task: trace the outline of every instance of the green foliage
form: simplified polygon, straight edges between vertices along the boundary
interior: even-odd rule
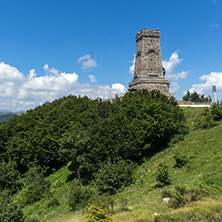
[[[93,205],[89,208],[88,212],[89,210],[87,217],[88,218],[87,222],[114,222],[114,220],[107,214],[105,210],[97,206]]]
[[[156,92],[149,93],[148,91],[140,91],[142,92],[127,93],[118,104],[118,113],[107,118],[92,127],[92,132],[89,143],[89,146],[85,152],[86,155],[81,155],[84,161],[88,163],[87,169],[81,174],[81,178],[92,174],[98,171],[102,163],[110,158],[114,160],[119,158],[128,159],[134,162],[139,163],[146,157],[152,156],[153,154],[166,147],[170,140],[179,134],[184,135],[187,131],[184,123],[185,119],[182,111],[176,104],[175,100],[166,98],[167,97]]]
[[[169,176],[168,167],[165,163],[160,163],[159,165],[155,176],[158,183],[157,186],[163,187],[163,186],[171,184],[171,181]]]
[[[25,222],[39,222],[41,221],[37,219],[32,217],[28,217],[30,218],[25,218]]]
[[[206,108],[208,107],[204,108],[202,113],[203,117],[204,118],[200,118],[197,123],[195,127],[197,128],[201,128],[206,129],[217,125],[217,123],[212,114],[212,108]]]
[[[127,93],[121,98],[116,98],[111,102],[103,102],[99,99],[95,100],[91,100],[86,97],[69,96],[56,100],[51,103],[48,102],[0,125],[0,160],[6,163],[13,162],[21,175],[23,175],[33,166],[39,166],[46,169],[47,175],[71,161],[70,168],[74,174],[68,179],[78,178],[82,184],[86,184],[93,180],[98,171],[102,166],[104,162],[110,161],[114,164],[119,159],[129,160],[135,163],[141,164],[146,157],[150,157],[161,150],[167,147],[167,144],[174,138],[180,138],[187,132],[184,114],[173,97],[169,98],[163,95],[158,91],[149,92],[146,90],[132,93]],[[34,196],[29,200],[34,202],[39,195],[34,198],[36,191],[47,190],[46,186],[42,184],[39,186],[36,182],[31,183],[25,182],[27,195]],[[130,179],[126,182],[119,178],[113,180],[113,192],[129,183]],[[117,185],[117,180],[122,181]],[[120,175],[126,174],[121,172]]]
[[[222,102],[220,103],[216,103],[212,104],[211,108],[211,112],[213,119],[213,120],[218,121],[220,121],[222,118]]]
[[[206,173],[206,174],[202,176],[201,180],[203,184],[207,185],[209,187],[216,189],[216,190],[221,192],[222,190],[222,182],[221,184],[222,178],[222,172],[220,171],[215,171],[211,173]]]
[[[48,202],[47,207],[49,208],[53,208],[60,205],[60,203],[58,199],[57,198],[53,198]]]
[[[132,182],[133,178],[134,165],[130,162],[128,161],[120,160],[113,163],[110,161],[105,162],[107,163],[102,164],[100,169],[98,171],[95,176],[95,182],[98,189],[101,193],[103,193],[107,192],[111,194],[115,194],[118,190],[119,189],[126,186]]]
[[[50,194],[49,192],[50,190],[50,182],[45,179],[44,175],[44,171],[39,167],[33,167],[35,168],[30,168],[26,175],[24,179],[25,183],[25,188],[23,192],[23,196],[21,202],[22,200],[22,205],[26,205],[30,203],[33,203]]]
[[[5,161],[1,161],[3,162],[0,162],[0,191],[6,188],[9,189],[10,189],[11,192],[14,193],[21,187],[20,174],[18,170],[16,168],[16,163],[12,161],[9,161],[7,164]]]
[[[183,99],[182,97],[183,101],[199,102],[208,102],[208,98],[207,97],[205,100],[204,95],[202,95],[198,94],[195,90],[193,93],[188,92],[190,91],[188,89],[187,92],[183,97]]]
[[[13,202],[12,197],[11,199],[10,192],[7,190],[5,190],[0,192],[0,222],[20,222],[24,221],[24,216],[22,211],[18,205],[17,203]]]
[[[166,190],[162,192],[162,197],[169,197],[171,198],[170,202],[170,206],[173,208],[178,208],[183,206],[188,203],[200,200],[204,197],[209,195],[209,190],[202,186],[196,187],[189,187],[181,185],[177,185],[173,190]]]
[[[89,202],[90,203],[93,205],[99,206],[101,208],[106,210],[107,212],[112,213],[113,213],[114,209],[115,202],[114,197],[114,196],[107,193],[102,194],[102,195],[98,193],[95,194],[90,197]]]
[[[190,93],[188,89],[187,92],[183,97],[183,99],[182,97],[183,101],[189,101],[190,99]]]
[[[175,152],[174,156],[175,162],[175,167],[181,168],[181,167],[186,165],[188,162],[188,157],[185,155],[180,154],[179,152]]]
[[[89,186],[83,186],[80,184],[75,182],[70,191],[70,193],[68,199],[68,204],[71,209],[74,210],[81,208],[85,206],[89,203],[89,200],[95,193],[96,192],[94,188],[88,185]]]

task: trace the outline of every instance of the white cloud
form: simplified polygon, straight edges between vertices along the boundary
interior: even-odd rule
[[[92,75],[90,75],[88,76],[91,82],[96,82],[96,77]]]
[[[5,62],[1,62],[0,65],[0,82],[19,82],[23,81],[24,77],[22,73],[17,70],[19,69],[16,69],[16,68],[4,63]]]
[[[179,64],[182,64],[180,63],[184,60],[182,59],[180,59],[178,55],[178,52],[176,51],[173,53],[172,54],[169,60],[168,61],[166,60],[162,61],[163,65],[164,69],[165,67],[166,73],[167,74],[173,74],[174,71]]]
[[[216,84],[217,90],[222,90],[222,72],[211,72],[210,74],[206,75],[204,75],[199,78],[203,83],[194,84],[191,89],[188,89],[192,92],[195,91],[200,94],[203,94],[210,90],[212,90],[212,85]]]
[[[87,55],[80,57],[77,61],[77,63],[81,64],[81,69],[87,69],[91,68],[96,67],[98,66],[97,62],[93,59],[92,60],[91,55],[87,54]]]
[[[129,71],[132,75],[134,75],[135,63],[135,55],[134,53],[134,58],[132,63],[134,63],[130,66]]]
[[[175,72],[177,66],[181,64],[183,60],[182,58],[179,58],[178,51],[176,51],[172,53],[169,60],[166,60],[162,61],[164,67],[166,71],[166,75],[167,79],[171,79],[175,81],[179,81],[178,80],[187,78],[189,71]],[[172,81],[170,91],[175,94],[180,87],[179,83],[175,82],[173,82]]]
[[[116,91],[118,95],[119,94],[122,94],[126,92],[126,90],[125,86],[119,83],[114,83],[116,84],[112,84],[112,89]]]
[[[175,82],[173,82],[171,83],[170,92],[172,93],[176,93],[180,87],[179,83]]]
[[[14,83],[10,82],[5,82],[7,83],[0,84],[0,96],[4,97],[5,98],[13,98],[16,94],[15,88],[14,85],[15,87]]]
[[[6,108],[15,111],[20,110],[24,110],[32,108],[36,106],[44,103],[70,94],[83,96],[86,95],[92,99],[101,98],[109,98],[113,97],[117,94],[120,96],[126,91],[125,86],[119,83],[116,83],[111,86],[107,85],[99,85],[81,84],[77,81],[79,76],[75,72],[69,73],[61,72],[53,68],[51,68],[46,64],[44,67],[45,75],[39,76],[36,74],[35,69],[31,69],[27,75],[25,76],[19,72],[16,68],[9,65],[5,65],[2,62],[1,71],[3,73],[8,73],[8,78],[1,79],[5,81],[0,81],[0,97],[1,101],[0,105],[0,109],[4,109]],[[90,75],[91,81],[97,79],[92,75]]]
[[[179,79],[183,79],[187,78],[187,73],[188,75],[189,71],[183,71],[179,73],[171,73],[167,74],[167,78],[170,79],[174,79],[172,80],[178,81]]]

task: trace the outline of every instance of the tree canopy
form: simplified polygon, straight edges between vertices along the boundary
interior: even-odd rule
[[[167,146],[171,139],[177,135],[186,133],[185,120],[183,112],[178,106],[174,98],[168,98],[157,91],[150,92],[146,91],[137,91],[139,92],[127,93],[121,98],[116,98],[109,102],[104,102],[100,99],[92,100],[86,97],[78,97],[70,95],[66,97],[56,100],[51,103],[46,103],[21,115],[1,124],[0,127],[0,160],[4,162],[4,166],[13,166],[21,175],[28,171],[32,166],[40,166],[47,169],[49,174],[53,169],[57,169],[71,161],[71,167],[75,175],[87,182],[96,174],[104,162],[109,161],[113,163],[121,159],[139,163],[145,158],[150,156]]]

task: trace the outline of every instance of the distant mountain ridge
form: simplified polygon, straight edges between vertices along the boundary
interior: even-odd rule
[[[27,111],[19,111],[15,112],[17,111],[14,112],[9,110],[3,109],[1,111],[0,109],[0,114],[5,113],[3,114],[14,113],[22,113]]]
[[[0,113],[13,113],[13,112],[9,110],[3,110],[5,109],[1,110],[0,109]]]
[[[5,122],[3,121],[7,121],[12,118],[16,116],[19,116],[15,113],[0,113],[0,123]]]

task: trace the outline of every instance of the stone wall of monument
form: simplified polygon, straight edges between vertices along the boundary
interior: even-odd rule
[[[132,91],[144,89],[150,90],[158,90],[168,96],[172,96],[169,92],[169,85],[170,83],[163,74],[163,70],[161,54],[160,41],[159,42],[160,35],[160,31],[156,30],[142,29],[136,36],[136,49],[135,62],[134,77],[131,83],[129,83],[129,90]]]

